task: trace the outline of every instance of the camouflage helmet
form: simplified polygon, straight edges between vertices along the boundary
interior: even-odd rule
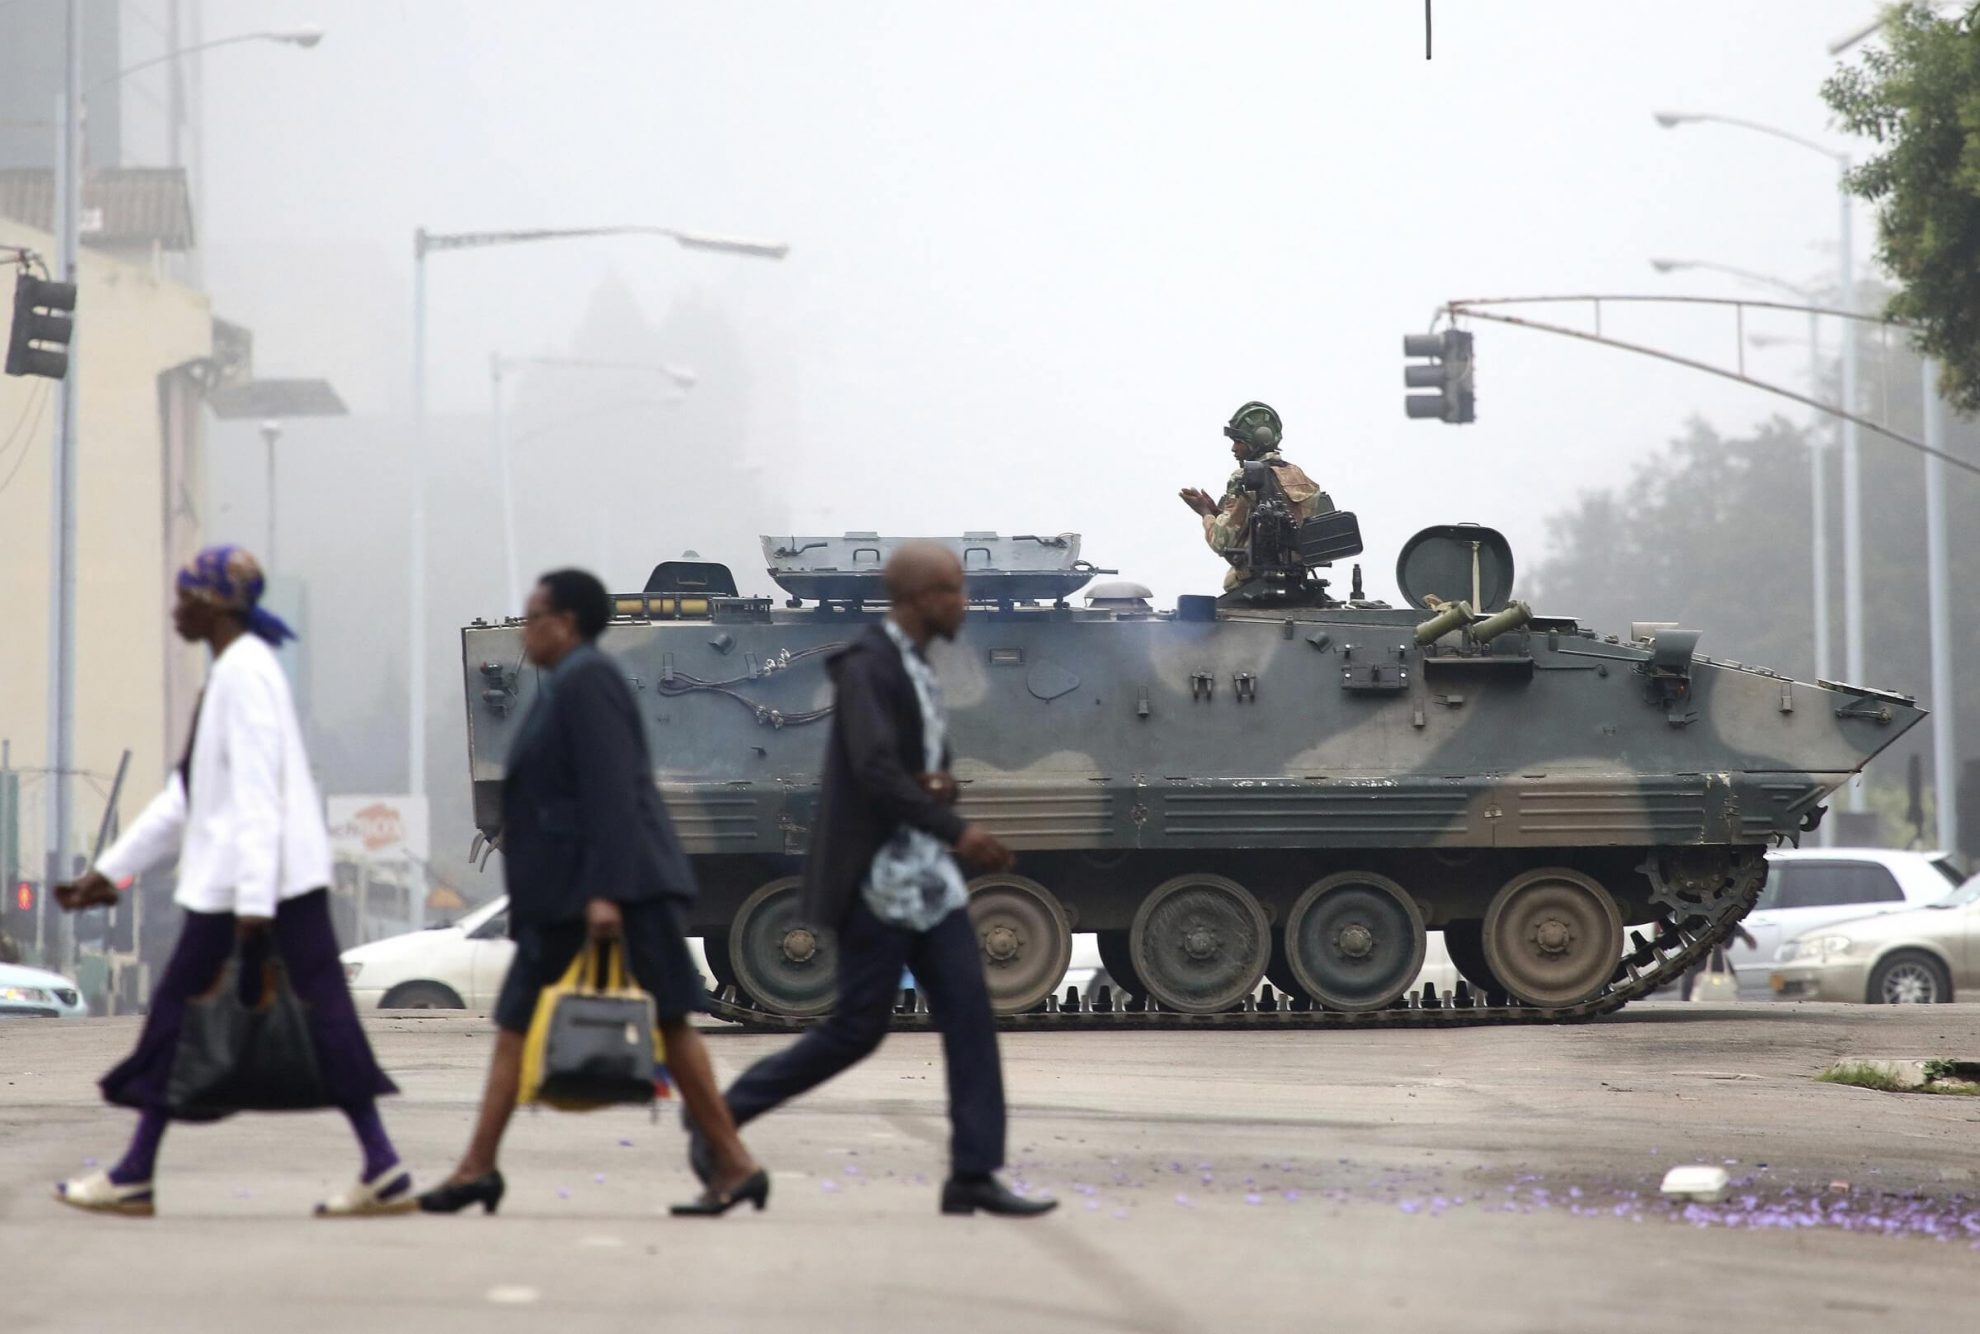
[[[1264,402],[1252,401],[1241,406],[1233,415],[1224,429],[1224,434],[1233,441],[1245,445],[1253,455],[1261,455],[1276,450],[1283,436],[1281,420],[1276,411]]]

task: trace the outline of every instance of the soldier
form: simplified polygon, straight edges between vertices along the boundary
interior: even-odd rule
[[[1296,521],[1312,516],[1320,489],[1302,470],[1278,453],[1283,427],[1276,411],[1262,402],[1252,401],[1240,407],[1223,430],[1231,442],[1231,452],[1241,467],[1231,475],[1221,502],[1199,488],[1184,488],[1178,493],[1185,504],[1202,518],[1206,544],[1226,559],[1236,550],[1241,561],[1251,519],[1252,499],[1241,489],[1243,463],[1257,461],[1271,465]],[[1228,591],[1244,581],[1249,571],[1234,563],[1223,584]]]

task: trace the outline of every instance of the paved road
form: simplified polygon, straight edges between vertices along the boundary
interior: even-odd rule
[[[308,1206],[355,1170],[355,1148],[335,1114],[253,1118],[174,1131],[161,1158],[160,1217],[149,1221],[85,1217],[48,1202],[48,1182],[115,1153],[131,1118],[97,1101],[92,1080],[132,1042],[135,1020],[0,1026],[0,1327],[13,1331],[464,1331],[831,1331],[1628,1330],[1938,1327],[1980,1292],[1979,1099],[1877,1094],[1809,1082],[1834,1057],[1980,1054],[1980,1005],[1897,1008],[1647,1006],[1589,1026],[1414,1033],[1005,1035],[1017,1176],[1067,1203],[1042,1223],[942,1219],[934,1209],[945,1131],[936,1039],[898,1035],[856,1073],[752,1129],[751,1143],[776,1172],[771,1210],[712,1223],[662,1218],[663,1204],[690,1191],[676,1129],[633,1112],[520,1116],[505,1154],[510,1196],[499,1216],[315,1222]],[[405,1090],[386,1112],[403,1151],[427,1178],[447,1169],[469,1129],[487,1044],[485,1019],[385,1015],[372,1026],[381,1057]],[[1742,1183],[1732,1204],[1683,1217],[1654,1198],[1657,1179],[1674,1162],[1725,1162]],[[724,1076],[788,1039],[723,1031],[710,1038]]]

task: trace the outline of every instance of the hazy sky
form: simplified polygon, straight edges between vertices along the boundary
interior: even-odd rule
[[[1465,429],[1403,418],[1400,341],[1448,297],[1530,293],[1736,291],[1729,279],[1654,275],[1649,256],[1699,257],[1817,282],[1834,273],[1834,170],[1814,154],[1730,127],[1657,128],[1650,113],[1664,107],[1740,115],[1837,144],[1818,96],[1828,41],[1875,13],[1870,0],[1687,0],[1650,6],[1577,0],[1437,0],[1437,58],[1426,63],[1417,0],[1310,3],[684,4],[209,0],[205,35],[315,22],[329,34],[316,51],[240,46],[207,58],[207,243],[214,251],[302,241],[376,258],[350,298],[378,314],[380,346],[403,355],[413,230],[643,222],[789,241],[783,264],[684,253],[652,240],[593,241],[441,256],[432,262],[432,391],[436,411],[471,413],[487,402],[487,353],[559,346],[607,274],[623,277],[656,321],[689,288],[722,305],[740,329],[754,391],[747,447],[800,529],[1084,531],[1088,556],[1174,593],[1214,587],[1220,571],[1173,492],[1186,483],[1217,489],[1230,464],[1218,428],[1238,402],[1263,397],[1285,416],[1288,452],[1363,520],[1371,594],[1391,593],[1394,548],[1421,525],[1458,520],[1494,523],[1534,562],[1547,515],[1663,442],[1695,411],[1731,428],[1776,409],[1758,393],[1569,340],[1478,324],[1478,424]],[[1731,360],[1731,318],[1610,311],[1605,327]],[[258,344],[263,371],[312,364],[293,320]],[[395,407],[404,377],[353,374],[359,411]],[[223,308],[265,310],[288,299],[266,283],[218,295]],[[1804,348],[1751,352],[1753,367],[1799,381]],[[656,533],[656,557],[705,538]]]

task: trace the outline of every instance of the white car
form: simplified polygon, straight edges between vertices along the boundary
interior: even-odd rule
[[[353,998],[358,1008],[491,1009],[514,953],[514,944],[508,937],[507,897],[502,895],[451,924],[385,938],[345,950],[341,956]]]
[[[81,1018],[89,1016],[88,1006],[76,982],[57,973],[23,965],[0,963],[0,1018]]]
[[[1768,883],[1753,911],[1740,923],[1755,941],[1749,946],[1736,936],[1726,950],[1742,998],[1770,998],[1770,969],[1781,946],[1799,935],[1833,922],[1919,907],[1945,898],[1962,881],[1959,872],[1944,853],[1865,848],[1807,848],[1770,851]]]

